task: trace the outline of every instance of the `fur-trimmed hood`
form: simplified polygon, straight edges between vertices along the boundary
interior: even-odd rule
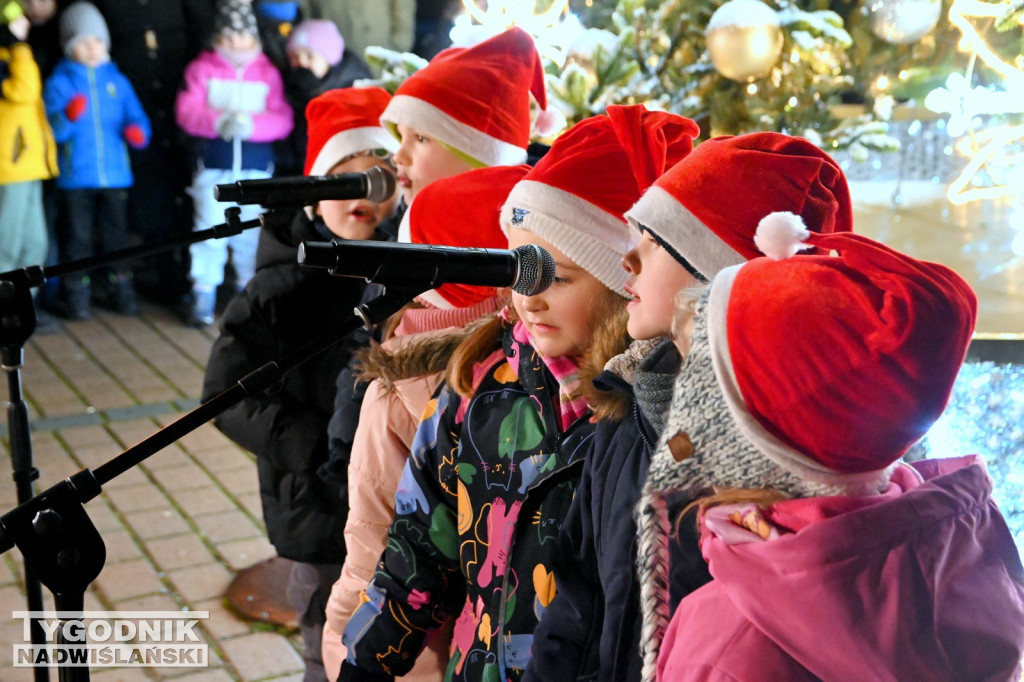
[[[393,337],[382,344],[374,342],[367,348],[361,350],[358,355],[359,370],[356,377],[359,382],[379,381],[387,393],[392,390],[396,381],[446,371],[452,355],[461,342],[480,326],[494,317],[495,313],[489,313],[460,328],[451,328]]]

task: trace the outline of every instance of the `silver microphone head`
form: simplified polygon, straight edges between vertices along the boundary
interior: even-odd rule
[[[379,166],[373,166],[364,173],[367,179],[367,191],[366,198],[373,202],[378,203],[385,201],[392,197],[397,187],[397,181],[395,175],[391,173]]]
[[[555,275],[555,261],[549,252],[535,244],[527,244],[513,249],[518,258],[518,273],[515,281],[511,287],[513,291],[525,296],[531,296],[541,293],[552,285]]]

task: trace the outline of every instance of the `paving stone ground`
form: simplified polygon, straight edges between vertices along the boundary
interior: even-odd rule
[[[211,612],[199,629],[210,651],[208,668],[93,668],[89,678],[102,682],[174,679],[182,682],[297,681],[302,678],[301,641],[293,631],[245,619],[233,612],[223,595],[236,572],[273,555],[261,518],[254,459],[207,423],[105,484],[100,495],[84,506],[106,545],[105,566],[86,594],[86,610],[194,610]],[[98,311],[93,320],[64,324],[58,333],[34,336],[24,348],[25,363],[20,374],[30,417],[33,458],[40,472],[35,491],[42,491],[86,467],[94,470],[197,407],[203,373],[216,329],[186,329],[177,318],[161,308],[144,304],[141,317],[131,318]],[[12,667],[12,644],[23,642],[21,623],[11,612],[27,610],[21,555],[15,548],[0,557],[0,680],[15,682],[34,680],[32,669]],[[18,502],[11,470],[7,420],[0,420],[0,514],[11,510]],[[46,608],[53,608],[52,596],[44,589]],[[57,680],[57,669],[50,669],[50,680]],[[6,407],[9,392],[0,393]]]

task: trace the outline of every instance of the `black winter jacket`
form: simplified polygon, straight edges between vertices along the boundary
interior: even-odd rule
[[[336,378],[364,336],[348,335],[286,375],[278,388],[249,398],[217,417],[214,424],[227,436],[256,455],[264,519],[270,539],[280,556],[308,563],[342,563],[345,555],[343,532],[347,516],[347,487],[341,482],[329,484],[318,477],[316,471],[327,459],[327,425],[333,410]],[[257,271],[244,290],[229,303],[221,322],[221,332],[212,349],[203,386],[204,400],[231,387],[241,377],[268,362],[283,359],[318,336],[347,321],[362,295],[364,284],[360,279],[330,276],[326,270],[302,267],[296,263],[297,246],[301,240],[324,240],[301,211],[291,223],[274,231],[262,229],[257,257]]]
[[[523,682],[537,682],[554,679],[628,682],[640,680],[642,662],[639,645],[642,629],[640,590],[636,569],[638,538],[635,510],[640,499],[652,455],[660,437],[635,400],[633,386],[617,374],[606,370],[593,381],[601,390],[621,392],[628,397],[629,411],[622,420],[600,420],[586,458],[580,485],[561,530],[554,573],[558,592],[535,631],[532,657]],[[671,548],[673,601],[711,579],[699,550],[693,524],[682,523],[681,543]]]

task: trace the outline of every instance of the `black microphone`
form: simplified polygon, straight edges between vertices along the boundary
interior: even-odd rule
[[[540,293],[550,287],[555,275],[555,263],[550,253],[537,245],[529,244],[510,250],[474,248],[353,240],[326,242],[304,241],[298,247],[298,263],[307,266],[327,268],[332,275],[364,278],[368,281],[388,286],[429,290],[448,282],[478,286],[508,287],[520,294],[528,296]]]
[[[363,173],[348,173],[320,176],[300,176],[238,181],[232,183],[215,185],[214,196],[220,201],[241,204],[259,204],[268,208],[295,208],[313,205],[322,200],[341,200],[365,198],[375,202],[383,202],[394,194],[397,183],[394,175],[381,167],[375,166]]]

